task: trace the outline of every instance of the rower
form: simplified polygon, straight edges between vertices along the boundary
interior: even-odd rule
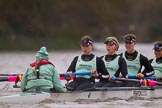
[[[126,78],[128,74],[127,71],[127,66],[125,61],[124,58],[123,58],[116,54],[116,50],[117,52],[119,47],[119,43],[117,39],[118,38],[111,36],[113,37],[108,37],[106,38],[104,43],[106,46],[107,54],[103,56],[101,56],[101,58],[104,62],[108,72],[110,73],[110,80],[113,77],[117,77],[117,78],[121,77]],[[110,81],[112,80],[109,81],[96,83],[96,87],[119,87],[123,85],[123,82],[119,81]]]
[[[162,78],[162,41],[158,41],[154,42],[154,47],[153,47],[155,58],[149,60],[151,64],[154,69],[155,74],[156,78],[156,80],[161,80]],[[145,69],[144,68],[144,72],[147,72],[149,70]]]
[[[90,71],[92,73],[89,75],[76,75],[75,79],[67,85],[67,89],[70,90],[90,90],[94,88],[95,80],[95,78],[98,78],[100,82],[101,81],[105,80],[107,81],[109,77],[109,75],[108,71],[107,71],[103,61],[98,57],[92,53],[93,43],[93,41],[91,37],[89,36],[83,36],[81,39],[81,43],[80,48],[81,46],[82,52],[83,54],[80,55],[75,57],[71,63],[68,69],[67,68],[67,72],[70,76],[73,72],[77,71],[78,72]]]
[[[120,54],[125,60],[127,64],[128,73],[129,75],[133,74],[137,76],[137,78],[141,78],[140,79],[145,77],[150,76],[154,74],[153,68],[148,60],[148,58],[143,55],[135,49],[136,43],[136,36],[133,34],[128,34],[124,36],[125,44],[126,51],[124,51],[124,52]],[[138,82],[138,84],[133,83],[133,84],[131,83],[126,86],[140,86]],[[147,70],[147,72],[141,72],[142,67],[146,68]]]
[[[23,77],[21,83],[21,90],[24,92],[29,91],[33,92],[38,91],[55,92],[63,92],[65,91],[63,87],[59,78],[59,74],[56,69],[54,65],[48,60],[49,58],[47,50],[46,52],[46,47],[43,47],[37,52],[36,57],[36,61],[30,64],[26,71],[23,75]]]

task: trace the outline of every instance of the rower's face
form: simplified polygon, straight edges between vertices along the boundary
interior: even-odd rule
[[[127,52],[130,53],[128,52],[133,52],[136,44],[137,43],[133,42],[131,43],[125,43],[125,47]]]
[[[154,54],[156,58],[158,58],[162,57],[162,50],[154,50]]]
[[[87,45],[89,46],[85,45],[81,45],[81,47],[83,54],[85,54],[86,55],[91,53],[93,46],[94,45]]]
[[[106,49],[109,55],[110,54],[115,53],[115,52],[117,48],[117,46],[116,45],[107,43],[106,45]]]

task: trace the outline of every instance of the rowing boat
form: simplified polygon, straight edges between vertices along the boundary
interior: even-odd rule
[[[162,92],[161,94],[162,88],[161,86],[152,87],[148,87],[144,86],[142,87],[114,87],[96,88],[95,90],[91,91],[80,91],[61,93],[52,93],[42,92],[26,93],[22,93],[8,96],[4,96],[0,97],[0,102],[3,103],[15,103],[19,104],[24,103],[22,104],[40,103],[45,101],[48,100],[55,102],[56,101],[63,101],[76,102],[79,100],[96,100],[105,101],[113,99],[122,99],[126,100],[131,99],[147,99],[162,98]]]
[[[62,93],[52,93],[42,92],[24,93],[16,94],[8,96],[1,96],[0,98],[0,102],[7,103],[37,103],[42,102],[49,99],[53,101],[70,101],[75,102],[75,101],[88,99],[90,100],[94,99],[96,100],[105,101],[111,99],[130,99],[134,98],[136,99],[138,98],[143,99],[162,98],[162,93],[161,95],[162,87],[162,82],[159,82],[151,80],[145,80],[118,78],[112,78],[112,80],[127,81],[131,81],[141,83],[142,85],[146,85],[148,86],[134,87],[109,87],[95,88],[94,90],[90,91],[78,91]],[[7,77],[0,77],[1,81],[11,81],[9,82],[15,81],[15,83],[16,85],[19,80],[19,79],[18,75],[14,76],[7,75],[3,75]],[[91,73],[89,72],[75,72],[74,75],[86,74],[86,75]],[[64,78],[67,74],[62,74]]]

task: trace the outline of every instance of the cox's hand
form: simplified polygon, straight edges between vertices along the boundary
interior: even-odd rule
[[[138,73],[137,76],[137,78],[141,78],[140,79],[144,78],[144,75],[142,73]]]
[[[98,76],[99,76],[98,72],[95,70],[90,70],[91,74],[91,76],[97,77]]]

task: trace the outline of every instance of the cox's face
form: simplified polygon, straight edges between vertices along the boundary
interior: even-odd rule
[[[93,46],[94,45],[81,45],[81,47],[83,54],[87,55],[91,53]]]

